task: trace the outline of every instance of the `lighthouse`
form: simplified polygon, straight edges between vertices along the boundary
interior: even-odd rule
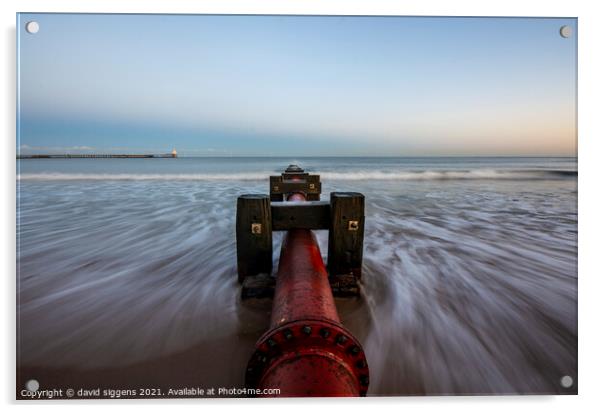
[[[171,153],[172,158],[177,158],[177,152],[175,148],[174,148]]]

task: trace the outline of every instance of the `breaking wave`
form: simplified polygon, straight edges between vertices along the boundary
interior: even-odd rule
[[[526,180],[561,179],[577,176],[577,171],[567,170],[507,170],[485,169],[475,169],[471,170],[437,170],[415,171],[400,171],[388,172],[382,171],[324,172],[320,174],[323,179],[350,181],[377,180],[402,181],[427,180]],[[264,181],[276,172],[264,171],[260,172],[212,173],[160,174],[132,174],[126,173],[104,174],[82,173],[28,173],[16,175],[18,180],[41,181],[180,181]]]
[[[119,181],[223,181],[227,180],[238,181],[254,181],[267,180],[271,172],[254,172],[252,173],[227,173],[205,174],[105,174],[77,173],[31,173],[21,174],[17,176],[17,180],[48,181],[83,181],[87,180],[96,181],[108,181],[112,180]]]

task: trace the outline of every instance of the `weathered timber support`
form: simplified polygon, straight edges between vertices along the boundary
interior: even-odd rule
[[[270,200],[267,195],[246,194],[239,197],[237,201],[236,228],[237,259],[238,277],[239,282],[243,282],[246,277],[264,273],[270,274],[272,270],[272,222]]]
[[[302,193],[307,201],[320,201],[321,185],[319,175],[311,175],[296,165],[291,165],[279,176],[270,176],[270,200],[277,202],[284,201],[290,193]]]
[[[329,228],[330,224],[330,203],[327,201],[310,201],[306,202],[276,202],[271,205],[272,221],[272,229],[275,231],[282,231],[292,229],[304,229],[325,230]]]
[[[321,230],[329,230],[328,255],[328,266],[329,280],[333,294],[337,296],[359,296],[360,292],[359,281],[362,271],[364,224],[364,198],[362,194],[353,192],[332,192],[329,201],[320,201],[321,186],[318,175],[310,175],[297,165],[291,165],[280,176],[270,176],[270,196],[244,196],[239,199],[237,215],[237,237],[239,280],[243,284],[242,295],[243,299],[254,297],[272,297],[274,293],[274,278],[267,269],[271,269],[271,245],[271,231],[286,231],[294,229]],[[258,228],[269,233],[253,234],[253,223]],[[241,210],[247,208],[247,203],[254,204],[254,212]],[[261,201],[252,198],[262,197]]]
[[[282,191],[281,182],[282,184],[282,176],[270,176],[270,200],[273,202],[280,202],[284,201],[284,194]]]
[[[330,221],[328,251],[328,269],[331,277],[336,277],[341,275],[352,274],[358,279],[361,279],[363,251],[364,223],[364,197],[361,193],[351,192],[332,192],[330,199],[330,211],[331,217]]]

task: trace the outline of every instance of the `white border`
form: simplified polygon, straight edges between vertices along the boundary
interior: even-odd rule
[[[15,12],[23,12],[196,13],[251,14],[445,15],[466,16],[537,16],[579,17],[579,292],[579,396],[529,396],[394,398],[374,398],[363,400],[305,400],[291,399],[283,401],[235,400],[186,400],[174,402],[181,409],[227,409],[263,411],[268,407],[293,412],[320,407],[361,411],[375,408],[408,411],[466,412],[475,411],[543,410],[547,412],[592,411],[601,406],[598,390],[602,368],[599,355],[602,351],[600,314],[602,275],[596,257],[600,255],[602,230],[599,217],[602,212],[600,170],[601,158],[600,143],[602,136],[598,119],[602,117],[600,101],[600,52],[601,27],[594,1],[539,1],[511,0],[491,2],[462,0],[448,1],[360,1],[356,0],[284,1],[223,0],[219,1],[187,0],[80,0],[28,1],[4,0],[0,2],[3,39],[1,61],[3,98],[0,102],[0,114],[4,130],[1,190],[2,195],[1,261],[4,265],[2,307],[3,305],[1,352],[4,359],[0,364],[4,367],[0,379],[1,400],[9,408],[39,408],[51,411],[86,408],[99,411],[108,409],[131,409],[133,404],[145,404],[141,408],[151,411],[162,411],[175,401],[68,402],[14,403],[15,362],[14,358],[15,294]]]

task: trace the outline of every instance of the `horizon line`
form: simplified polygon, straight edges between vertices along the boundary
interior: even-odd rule
[[[578,154],[572,155],[545,154],[531,155],[526,154],[516,155],[464,155],[460,154],[450,155],[297,155],[293,154],[289,155],[188,155],[178,154],[176,158],[288,158],[292,157],[299,158],[578,158]],[[87,155],[96,156],[111,155],[134,156],[145,156],[160,155],[155,153],[99,153],[26,153],[16,153],[17,158],[24,156],[78,156]],[[158,157],[155,159],[162,159]]]

